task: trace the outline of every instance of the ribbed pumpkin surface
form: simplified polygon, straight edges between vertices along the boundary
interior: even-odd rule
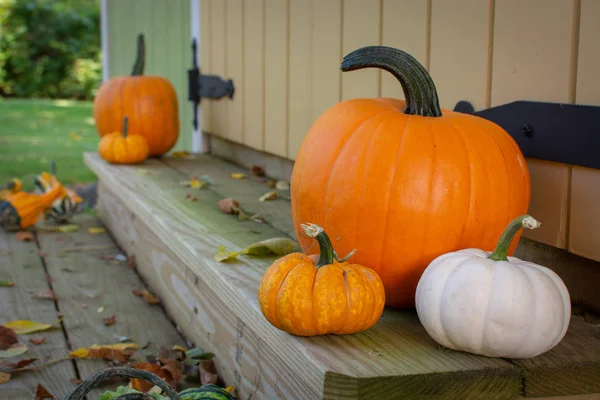
[[[405,101],[394,99],[356,99],[337,104],[320,116],[307,134],[296,159],[291,181],[292,214],[297,235],[303,251],[309,254],[318,252],[317,243],[301,234],[299,224],[308,222],[320,225],[328,232],[339,254],[358,249],[351,261],[373,268],[382,279],[386,290],[386,305],[398,307],[413,307],[416,284],[428,263],[441,254],[470,247],[492,250],[502,231],[513,218],[527,212],[530,196],[529,175],[525,160],[516,143],[501,127],[479,117],[443,110],[443,115],[435,117],[405,114]],[[511,255],[518,241],[518,237],[511,248]]]

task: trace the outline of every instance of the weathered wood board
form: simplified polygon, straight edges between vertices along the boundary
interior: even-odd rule
[[[118,336],[125,336],[141,346],[150,343],[149,347],[139,353],[156,354],[156,346],[170,348],[174,345],[183,345],[185,341],[168,320],[160,306],[146,304],[142,298],[134,295],[132,290],[140,290],[145,287],[134,269],[130,268],[127,263],[100,259],[99,255],[111,257],[122,253],[107,232],[95,234],[88,232],[89,227],[103,227],[98,218],[84,214],[77,214],[70,222],[79,226],[77,231],[68,233],[40,231],[37,236],[48,273],[52,278],[52,284],[60,311],[64,317],[63,321],[72,349],[90,346],[94,344],[113,344],[119,342]],[[82,380],[109,365],[103,360],[77,360],[77,367]],[[103,318],[116,315],[115,325],[104,326]],[[90,393],[90,399],[98,397],[106,388],[101,386]]]
[[[378,323],[370,330],[354,335],[302,338],[291,336],[272,327],[261,314],[255,295],[263,272],[274,258],[261,259],[240,257],[239,262],[219,263],[211,259],[220,244],[231,250],[238,250],[256,241],[284,234],[268,225],[244,221],[218,211],[217,201],[225,196],[210,189],[194,190],[182,186],[180,182],[190,177],[155,160],[149,160],[139,166],[109,166],[95,154],[85,154],[85,161],[102,181],[100,203],[102,220],[115,232],[124,231],[117,239],[124,247],[133,249],[141,271],[149,271],[160,276],[152,286],[162,297],[175,296],[167,306],[173,317],[182,328],[194,324],[202,326],[199,336],[209,327],[214,331],[204,341],[216,349],[225,375],[241,376],[238,389],[242,399],[251,397],[268,398],[275,388],[282,390],[283,398],[306,399],[324,398],[328,399],[409,398],[413,397],[511,399],[520,393],[522,376],[519,368],[507,361],[440,349],[425,332],[414,311],[386,310]],[[187,193],[193,193],[197,200],[189,203],[185,198]],[[137,258],[138,254],[152,254],[147,258]],[[226,348],[218,349],[222,342]]]
[[[239,202],[241,207],[251,213],[257,213],[266,219],[271,226],[278,230],[295,239],[295,235],[290,211],[289,190],[276,190],[261,182],[251,175],[242,182],[230,178],[230,173],[244,173],[248,174],[248,170],[211,156],[195,155],[188,159],[169,157],[165,157],[162,161],[168,165],[189,176],[208,176],[214,181],[210,189],[223,197],[231,197]],[[280,198],[274,201],[260,202],[260,197],[270,191],[277,191]]]
[[[35,241],[27,242],[19,241],[14,233],[7,233],[0,228],[0,280],[15,281],[15,287],[0,287],[0,324],[19,319],[27,319],[42,323],[52,324],[58,320],[57,311],[54,301],[31,298],[34,294],[50,289],[46,274]],[[67,361],[51,365],[32,371],[13,373],[10,381],[0,385],[0,398],[14,400],[30,400],[34,398],[36,388],[39,383],[56,397],[62,399],[76,387],[69,380],[78,376],[72,362]],[[67,357],[69,350],[60,322],[56,326],[46,331],[17,336],[20,344],[28,345],[28,351],[21,356],[8,359],[14,362],[24,359],[37,358],[30,368],[52,360]],[[36,345],[29,342],[29,338],[36,338],[45,337],[45,343]]]

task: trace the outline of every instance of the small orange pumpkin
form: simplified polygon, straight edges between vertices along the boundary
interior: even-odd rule
[[[383,46],[368,46],[354,51],[343,58],[342,71],[350,71],[366,68],[380,68],[392,73],[400,82],[406,100],[390,98],[358,98],[338,103],[323,113],[314,123],[304,139],[295,161],[291,179],[291,202],[294,225],[302,251],[310,253],[315,246],[314,242],[300,236],[302,222],[310,219],[324,228],[336,241],[336,247],[341,252],[361,246],[355,261],[371,268],[380,276],[386,289],[386,305],[396,307],[414,307],[415,292],[420,276],[431,261],[442,254],[470,247],[492,250],[497,238],[512,219],[527,212],[530,199],[530,178],[526,161],[514,139],[501,127],[483,118],[440,108],[435,85],[427,71],[416,59],[403,51]],[[519,233],[508,254],[513,253],[518,241]]]
[[[280,258],[269,267],[262,278],[258,293],[258,298],[262,313],[271,324],[279,329],[298,336],[312,336],[330,334],[350,334],[366,330],[375,324],[383,312],[385,300],[385,291],[381,280],[372,269],[358,264],[351,264],[346,261],[355,251],[339,261],[328,236],[320,226],[312,224],[303,224],[302,228],[307,235],[318,242],[321,256],[292,253]]]
[[[149,154],[149,148],[146,139],[142,136],[138,134],[128,134],[128,118],[126,115],[123,120],[123,125],[122,132],[114,132],[103,137],[100,141],[98,148],[99,155],[105,160],[110,163],[119,164],[137,164],[146,160]]]
[[[161,76],[144,76],[145,52],[144,36],[140,33],[137,44],[137,58],[130,76],[116,76],[103,83],[95,96],[93,104],[93,115],[96,122],[96,129],[101,137],[119,130],[125,115],[129,116],[131,130],[145,137],[148,143],[150,156],[159,156],[170,150],[177,142],[180,127],[178,101],[175,89],[169,80]]]

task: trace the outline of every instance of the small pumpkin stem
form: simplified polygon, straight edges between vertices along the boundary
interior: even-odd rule
[[[123,123],[122,134],[123,137],[127,137],[128,131],[128,118],[126,115],[123,119]]]
[[[401,50],[385,46],[367,46],[358,49],[346,55],[343,59],[340,69],[345,72],[366,68],[380,68],[391,73],[401,84],[406,102],[404,113],[414,115],[436,117],[442,116],[437,91],[434,83],[426,69],[411,55]]]
[[[529,215],[521,215],[513,220],[507,227],[502,234],[492,254],[488,258],[495,261],[508,261],[507,252],[514,237],[519,230],[523,227],[530,229],[535,229],[541,226],[541,223]]]
[[[133,67],[131,75],[134,76],[138,76],[143,75],[144,71],[145,61],[145,44],[144,35],[140,33],[137,38],[137,53],[135,63]]]
[[[302,229],[308,236],[316,239],[319,245],[320,251],[320,257],[316,266],[317,268],[322,266],[332,264],[336,259],[339,263],[345,261],[353,255],[356,251],[356,249],[349,253],[347,256],[340,260],[337,254],[334,250],[330,239],[321,226],[310,223],[308,224],[301,224]]]
[[[148,371],[135,369],[130,367],[114,367],[103,369],[85,380],[70,394],[64,400],[83,400],[88,393],[95,387],[103,381],[118,378],[134,378],[143,379],[159,387],[166,395],[171,400],[181,400],[181,398],[174,389],[158,376]]]

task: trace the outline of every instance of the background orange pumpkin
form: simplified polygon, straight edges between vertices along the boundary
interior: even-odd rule
[[[111,78],[101,86],[93,102],[93,115],[96,122],[96,127],[100,136],[120,130],[123,119],[126,114],[129,118],[129,126],[130,130],[144,136],[147,140],[149,146],[150,156],[160,156],[170,150],[177,142],[180,128],[178,102],[174,87],[166,78],[159,76],[143,76],[145,53],[144,37],[141,33],[138,37],[138,49],[137,58],[131,76],[120,76]]]
[[[126,115],[123,120],[123,126],[122,130],[103,136],[99,143],[98,150],[99,155],[107,162],[117,164],[137,164],[142,162],[147,159],[149,152],[147,141],[141,134],[128,134],[128,118]]]
[[[334,240],[337,249],[342,253],[358,248],[354,261],[374,269],[381,278],[386,289],[386,304],[395,307],[413,307],[416,287],[422,272],[436,256],[472,246],[491,251],[506,226],[512,219],[527,212],[530,198],[530,179],[525,159],[513,138],[498,125],[479,117],[440,109],[435,85],[424,67],[410,55],[399,50],[381,46],[369,46],[347,54],[342,63],[343,72],[374,66],[391,72],[401,83],[406,101],[391,98],[355,99],[339,103],[328,110],[317,119],[305,137],[296,159],[291,181],[292,215],[300,246],[307,254],[316,250],[313,241],[302,236],[300,224],[307,220],[313,221],[324,228]],[[518,241],[518,236],[509,250],[511,255]]]

